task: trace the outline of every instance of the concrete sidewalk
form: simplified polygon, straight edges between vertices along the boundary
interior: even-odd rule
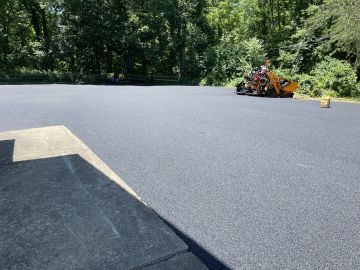
[[[136,193],[64,126],[39,129],[0,133],[0,269],[120,269],[179,269],[188,270],[193,269],[204,270],[208,268],[190,252],[187,246],[155,213],[142,202]]]

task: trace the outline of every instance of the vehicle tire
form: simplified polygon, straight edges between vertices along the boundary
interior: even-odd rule
[[[262,85],[259,90],[258,95],[258,96],[263,97],[267,96],[266,95],[265,85]]]
[[[267,92],[267,96],[273,98],[278,97],[277,93],[276,92],[275,87],[272,85],[271,85],[268,90]]]
[[[258,95],[260,97],[265,97],[266,95],[265,91],[263,90],[259,90]]]
[[[244,95],[245,91],[245,82],[242,82],[236,86],[236,94],[239,95]]]

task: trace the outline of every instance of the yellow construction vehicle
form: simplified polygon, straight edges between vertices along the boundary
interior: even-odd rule
[[[239,95],[265,96],[272,97],[292,97],[299,86],[297,82],[286,79],[279,76],[273,71],[269,71],[266,66],[262,66],[262,68],[256,68],[251,71],[249,75],[244,76],[244,80],[236,86],[236,94]]]
[[[266,91],[267,96],[270,96],[274,97],[278,96],[283,97],[293,97],[295,92],[296,92],[299,87],[299,83],[283,78],[279,77],[276,73],[270,71],[266,74],[269,78],[269,82]]]

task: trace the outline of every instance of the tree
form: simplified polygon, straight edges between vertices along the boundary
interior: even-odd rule
[[[199,82],[202,78],[209,84],[223,85],[241,78],[251,67],[260,65],[266,56],[271,58],[273,64],[287,70],[288,75],[306,74],[311,77],[318,63],[328,56],[351,63],[354,69],[360,71],[360,25],[359,20],[360,2],[351,0],[177,0],[5,0],[0,0],[0,69],[6,73],[26,72],[31,71],[81,74],[91,77],[112,72],[119,73],[126,71],[132,74],[152,76],[167,75],[176,75],[184,81]]]
[[[314,28],[319,27],[319,21],[321,26],[325,27],[327,31],[323,34],[328,37],[330,42],[333,44],[337,52],[347,52],[347,58],[350,59],[353,64],[355,69],[359,68],[360,64],[360,1],[344,0],[326,0],[322,5],[317,8],[317,12],[308,20],[309,25]]]

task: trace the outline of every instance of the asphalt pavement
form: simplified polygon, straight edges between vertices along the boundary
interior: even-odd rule
[[[168,222],[196,244],[230,269],[360,269],[360,105],[355,104],[333,103],[331,109],[320,109],[319,102],[287,99],[278,99],[237,96],[228,88],[164,86],[160,87],[38,85],[20,86],[0,86],[0,131],[14,130],[64,124],[117,172],[143,200]]]

